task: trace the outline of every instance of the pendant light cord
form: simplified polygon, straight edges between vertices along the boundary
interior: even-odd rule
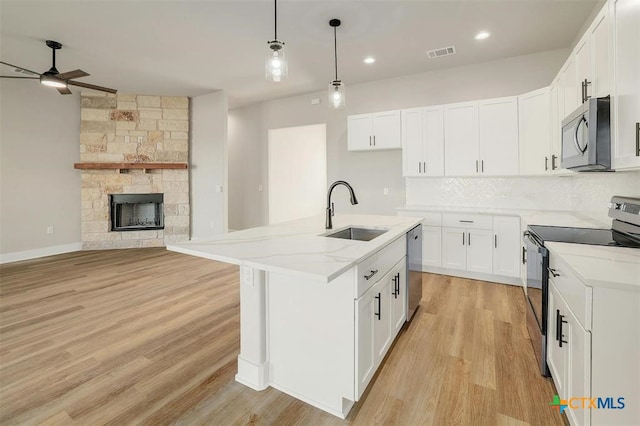
[[[337,56],[337,41],[336,28],[334,25],[334,50],[335,70],[335,81],[338,81],[338,75]]]
[[[274,0],[274,40],[277,40],[277,0]]]

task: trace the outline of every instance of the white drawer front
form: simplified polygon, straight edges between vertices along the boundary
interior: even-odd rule
[[[577,277],[564,261],[558,256],[551,253],[549,261],[549,280],[554,283],[560,294],[585,330],[591,330],[592,320],[592,288],[584,285]]]
[[[471,229],[478,229],[493,230],[493,216],[489,215],[458,213],[447,213],[442,215],[442,223],[444,227],[451,227]]]
[[[360,262],[357,266],[357,289],[356,293],[358,298],[364,294],[371,286],[377,282],[399,261],[406,255],[406,237],[403,236],[381,250]]]

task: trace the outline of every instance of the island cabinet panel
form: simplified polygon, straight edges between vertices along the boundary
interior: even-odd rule
[[[343,418],[350,407],[345,407],[345,400],[354,401],[355,354],[354,303],[353,283],[355,279],[354,268],[328,283],[318,282],[271,272],[267,273],[267,320],[269,379],[272,386],[326,411]]]
[[[394,268],[391,274],[391,294],[390,298],[391,302],[392,332],[395,336],[405,323],[407,316],[407,299],[408,281],[406,275],[406,259],[402,259]]]

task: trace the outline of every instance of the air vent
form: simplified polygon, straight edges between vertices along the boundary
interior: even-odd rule
[[[454,46],[449,46],[451,47],[447,47],[435,49],[427,52],[429,58],[431,59],[441,57],[448,56],[456,54],[456,51]]]

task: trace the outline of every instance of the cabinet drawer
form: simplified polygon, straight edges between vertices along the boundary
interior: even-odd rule
[[[584,285],[577,277],[565,262],[558,256],[550,252],[549,265],[549,281],[555,285],[560,294],[574,314],[576,318],[585,330],[591,330],[592,304],[592,288]]]
[[[493,230],[493,216],[489,215],[458,213],[446,213],[442,215],[442,226],[447,227],[453,227],[471,229],[480,229]]]
[[[358,298],[364,294],[371,286],[377,282],[386,274],[390,271],[393,266],[405,256],[406,252],[406,237],[402,236],[389,245],[360,262],[356,267],[357,277],[357,286],[356,293]]]
[[[442,214],[438,212],[432,212],[416,210],[406,210],[398,213],[399,216],[405,216],[412,217],[423,218],[422,224],[426,226],[442,226]]]

